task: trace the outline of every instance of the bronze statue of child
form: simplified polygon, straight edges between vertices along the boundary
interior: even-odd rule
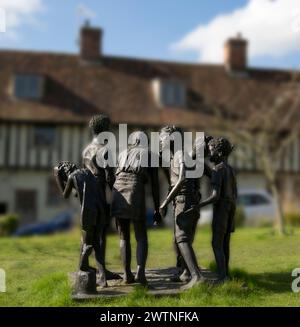
[[[118,161],[118,167],[116,173],[116,181],[113,188],[112,209],[112,216],[116,218],[117,227],[120,237],[120,249],[124,272],[123,283],[130,284],[136,282],[142,285],[147,285],[147,281],[145,273],[145,269],[148,252],[148,244],[146,220],[146,197],[145,188],[147,181],[151,182],[152,194],[155,209],[153,218],[154,222],[160,223],[161,219],[159,212],[159,192],[158,169],[154,167],[150,167],[150,160],[155,154],[148,150],[148,141],[145,142],[145,134],[139,130],[131,134],[130,144],[129,149],[120,153]],[[136,255],[137,267],[136,275],[134,276],[131,270],[131,251],[130,228],[130,223],[132,223],[137,243]]]
[[[228,163],[228,158],[233,148],[232,144],[225,138],[222,137],[218,138],[214,138],[209,141],[210,161],[214,163],[214,167],[211,173],[211,177],[212,193],[208,198],[200,202],[200,207],[213,203],[212,239],[212,244],[219,276],[218,282],[223,282],[227,280],[229,275],[230,240],[231,234],[235,230],[234,218],[236,205],[237,191],[236,177],[233,168]]]
[[[81,218],[80,222],[82,230],[82,244],[80,256],[79,269],[82,271],[89,271],[94,269],[89,266],[89,257],[94,249],[96,262],[99,272],[99,277],[98,284],[102,287],[107,286],[104,267],[104,259],[101,254],[100,239],[105,222],[105,201],[103,198],[103,194],[99,186],[99,182],[90,170],[86,168],[79,169],[76,165],[67,161],[60,162],[58,166],[54,168],[54,174],[59,187],[62,192],[64,198],[68,198],[73,190],[79,198],[81,206]]]
[[[110,208],[106,196],[106,189],[108,185],[111,191],[115,180],[114,171],[114,167],[112,167],[105,161],[109,156],[110,149],[104,144],[99,137],[99,134],[109,132],[110,128],[110,119],[105,115],[101,114],[93,116],[89,122],[89,128],[93,136],[92,140],[85,148],[82,153],[83,167],[89,169],[97,179],[100,188],[103,194],[102,198],[104,201],[104,206],[106,214],[105,224],[100,239],[100,244],[102,256],[105,264],[106,250],[106,243],[107,231],[110,225],[111,220],[110,213]],[[111,271],[110,271],[105,267],[106,280],[122,279],[119,275]]]
[[[171,278],[171,281],[176,282],[187,282],[191,279],[191,275],[185,262],[181,254],[175,239],[174,240],[174,246],[177,258],[177,262],[176,266],[179,270],[178,274]],[[204,139],[200,138],[196,138],[194,142],[191,157],[194,160],[198,159],[197,155],[201,150],[202,147],[204,151],[204,158],[208,158],[209,153],[208,144],[212,137],[205,135]],[[202,177],[194,179],[194,189],[198,194],[197,199],[200,203],[201,197],[200,188],[200,184]],[[211,176],[211,168],[204,162],[204,175],[210,178]],[[196,233],[197,221],[192,225],[191,242],[192,244]],[[201,213],[200,216],[201,218]]]
[[[175,148],[175,138],[183,134],[180,128],[173,126],[164,126],[160,132],[160,143],[161,149],[166,148],[169,144],[171,156],[170,177],[170,183],[171,189],[166,198],[161,205],[160,210],[163,217],[168,204],[173,202],[174,206],[174,214],[175,218],[174,235],[177,255],[181,255],[186,266],[183,274],[190,275],[185,279],[183,275],[179,277],[180,280],[189,281],[182,289],[188,289],[201,282],[203,282],[203,278],[192,246],[196,227],[199,217],[199,210],[197,206],[199,203],[199,182],[194,178],[187,178],[186,171],[190,168],[186,166],[184,150],[183,152],[182,142],[179,150]],[[188,216],[185,212],[190,210]]]

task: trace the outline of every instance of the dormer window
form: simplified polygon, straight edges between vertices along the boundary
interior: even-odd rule
[[[44,91],[44,77],[40,75],[32,74],[15,74],[14,77],[13,90],[13,94],[16,98],[23,99],[27,99],[38,100],[42,98]]]
[[[169,80],[155,79],[152,83],[153,90],[155,99],[159,106],[168,107],[184,107],[186,103],[186,90],[185,85],[181,82],[177,80]]]

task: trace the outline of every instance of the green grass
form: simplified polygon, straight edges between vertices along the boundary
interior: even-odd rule
[[[85,302],[76,302],[71,300],[67,274],[76,270],[78,261],[79,239],[79,231],[45,237],[17,238],[0,238],[0,268],[6,269],[7,293],[0,293],[0,306],[300,306],[300,293],[292,293],[291,288],[292,279],[291,274],[293,269],[300,266],[300,229],[296,229],[288,236],[280,237],[272,234],[269,228],[249,229],[239,229],[233,234],[232,243],[231,270],[234,279],[225,285],[214,287],[206,285],[201,285],[176,297],[168,297],[154,298],[146,293],[142,288],[137,287],[133,293],[126,297],[117,299],[102,299]],[[149,230],[149,239],[150,247],[149,252],[148,267],[169,267],[174,265],[175,257],[172,246],[172,230]],[[213,267],[213,256],[210,244],[210,229],[199,229],[194,246],[199,258],[199,263],[205,267]],[[120,261],[117,235],[110,235],[108,242],[107,264],[109,268],[115,271],[120,271]]]

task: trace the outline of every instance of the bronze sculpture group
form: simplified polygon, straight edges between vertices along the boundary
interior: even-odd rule
[[[188,289],[199,283],[208,282],[203,276],[197,262],[196,256],[192,246],[200,213],[200,208],[213,203],[212,244],[218,271],[218,279],[213,283],[222,283],[228,279],[229,250],[230,236],[234,229],[234,217],[237,192],[235,175],[227,160],[233,148],[229,141],[224,138],[215,138],[206,136],[204,142],[204,156],[214,164],[213,169],[204,164],[204,174],[211,179],[212,193],[207,199],[201,200],[201,195],[199,191],[200,178],[186,178],[186,170],[190,169],[185,162],[185,156],[183,147],[176,151],[172,137],[176,133],[183,134],[180,128],[173,126],[166,126],[161,129],[159,135],[161,152],[168,143],[170,150],[170,168],[163,168],[169,183],[169,193],[160,206],[158,167],[145,166],[145,161],[150,161],[152,157],[157,155],[161,158],[161,153],[153,153],[141,142],[142,132],[133,132],[127,151],[121,152],[119,156],[116,171],[106,163],[108,149],[96,139],[99,133],[109,131],[110,123],[108,117],[101,114],[92,118],[89,125],[94,137],[92,141],[83,152],[83,167],[79,168],[70,162],[62,162],[53,170],[61,192],[65,198],[69,197],[72,191],[78,197],[81,204],[81,222],[82,236],[79,267],[80,272],[96,272],[89,264],[89,257],[94,249],[98,272],[98,285],[102,287],[107,286],[107,280],[121,278],[118,274],[108,271],[105,266],[106,238],[106,233],[111,217],[115,217],[118,232],[120,237],[120,251],[124,274],[123,281],[127,284],[136,283],[147,285],[145,269],[148,252],[148,243],[146,221],[145,185],[148,181],[151,185],[154,208],[153,222],[158,225],[165,215],[168,204],[172,202],[174,210],[174,244],[176,252],[179,272],[172,280],[186,283],[181,289]],[[135,275],[131,272],[131,252],[130,223],[132,223],[137,244],[136,256],[137,268]],[[106,189],[107,185],[112,191],[112,200],[109,206],[106,197]],[[198,143],[196,139],[191,157],[195,160]]]

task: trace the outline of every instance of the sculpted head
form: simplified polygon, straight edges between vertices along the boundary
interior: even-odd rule
[[[57,168],[58,172],[59,175],[61,179],[65,182],[67,181],[69,175],[79,168],[74,164],[68,161],[63,161],[59,163]]]
[[[159,136],[160,153],[162,153],[166,148],[170,147],[170,151],[174,151],[174,145],[176,142],[176,145],[181,144],[181,148],[182,148],[183,136],[183,132],[181,128],[173,125],[167,125],[160,129]]]
[[[148,138],[145,132],[141,131],[135,131],[129,135],[128,143],[130,147],[135,147],[137,146],[147,148],[148,146]]]
[[[89,127],[93,134],[95,136],[102,132],[106,132],[109,131],[110,127],[110,120],[108,116],[101,114],[99,115],[97,115],[93,116],[89,122]]]
[[[200,150],[203,146],[204,148],[204,157],[207,157],[209,154],[209,147],[208,145],[210,140],[214,139],[213,138],[212,136],[205,135],[203,141],[203,138],[196,138],[193,145],[192,156],[193,159],[197,158],[196,157],[196,153],[200,153]]]
[[[210,154],[210,160],[215,163],[218,163],[225,159],[229,156],[233,149],[233,145],[225,138],[223,137],[219,137],[217,138],[213,138],[209,141],[208,145]]]

